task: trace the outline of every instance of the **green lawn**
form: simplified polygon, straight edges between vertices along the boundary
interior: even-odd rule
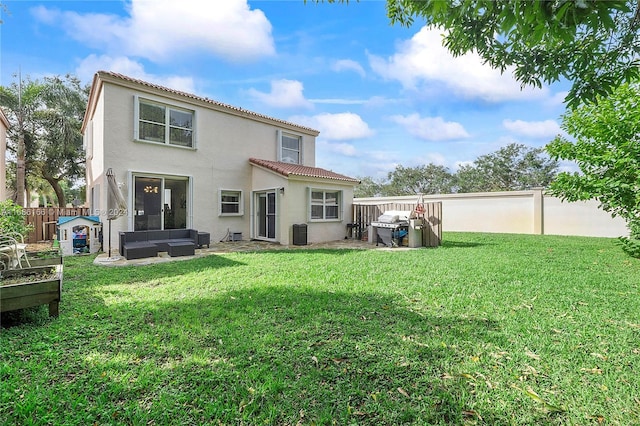
[[[48,319],[46,307],[21,313],[22,325],[5,328],[0,334],[0,424],[130,425],[273,424],[283,425],[514,424],[640,424],[640,261],[627,257],[613,239],[486,234],[446,233],[441,248],[410,250],[291,250],[217,255],[199,259],[140,267],[112,268],[93,266],[91,257],[66,258],[63,298],[58,319]]]

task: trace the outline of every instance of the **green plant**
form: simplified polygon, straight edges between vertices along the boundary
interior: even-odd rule
[[[619,240],[623,250],[628,254],[633,257],[640,258],[640,219],[636,220],[629,221],[630,237],[620,237]]]
[[[25,210],[10,200],[0,202],[0,234],[14,232],[26,236],[34,227],[26,224],[24,214]]]
[[[610,96],[598,97],[596,102],[568,110],[563,116],[562,127],[569,136],[559,136],[546,146],[547,151],[553,159],[571,161],[578,165],[580,172],[561,172],[548,188],[550,193],[570,202],[593,199],[598,200],[602,209],[627,221],[632,233],[631,238],[621,239],[626,252],[631,254],[640,252],[640,231],[640,145],[637,140],[640,127],[640,83],[619,86]]]

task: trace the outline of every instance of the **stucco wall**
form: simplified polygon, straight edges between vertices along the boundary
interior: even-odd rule
[[[298,176],[285,177],[259,167],[255,167],[253,173],[253,191],[275,190],[277,207],[277,240],[283,244],[293,244],[293,224],[307,224],[307,243],[314,243],[344,239],[346,232],[346,224],[350,221],[351,201],[353,197],[353,186],[349,184],[342,184],[337,181],[316,179],[309,179]],[[340,220],[322,221],[310,221],[309,216],[310,201],[309,196],[309,188],[313,188],[331,191],[342,191],[343,198],[341,202],[341,215]],[[250,237],[255,237],[253,228]]]
[[[289,214],[288,218],[289,222],[288,237],[291,244],[293,241],[292,224],[307,224],[307,239],[308,243],[314,243],[339,240],[344,238],[346,234],[346,224],[351,222],[351,200],[353,196],[353,186],[341,184],[335,181],[311,181],[303,179],[298,180],[290,180],[289,191],[294,197],[289,198],[295,202],[287,204]],[[318,221],[309,219],[310,210],[309,188],[327,191],[342,191],[342,200],[340,200],[340,219],[336,220]],[[299,201],[304,199],[304,203]]]
[[[424,202],[442,201],[443,231],[486,232],[589,236],[600,237],[616,237],[629,234],[625,221],[619,218],[612,218],[610,214],[599,209],[596,201],[569,203],[555,197],[545,196],[542,190],[459,194],[424,195]],[[368,204],[382,204],[392,202],[417,202],[417,196],[358,198],[353,203]]]
[[[629,234],[626,224],[621,218],[612,218],[610,214],[598,208],[599,203],[594,200],[573,203],[563,202],[559,199],[554,197],[544,197],[544,233],[555,235],[584,235],[600,237],[610,237],[625,236]]]

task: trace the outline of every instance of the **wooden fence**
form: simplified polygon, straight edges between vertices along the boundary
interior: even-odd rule
[[[372,222],[377,221],[380,215],[389,210],[414,211],[417,205],[415,202],[389,202],[380,204],[364,203],[362,204],[354,203],[352,218],[354,237],[360,239],[365,237]],[[424,218],[423,234],[422,239],[423,246],[430,247],[436,247],[441,244],[442,232],[442,202],[430,202],[423,204],[424,212],[418,216]]]
[[[90,209],[86,207],[79,207],[77,208],[25,208],[23,212],[25,216],[25,222],[33,226],[33,229],[27,238],[27,243],[35,243],[39,241],[49,241],[53,240],[56,234],[56,227],[59,216],[84,216],[89,215]]]

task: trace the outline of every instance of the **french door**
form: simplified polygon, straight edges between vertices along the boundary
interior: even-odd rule
[[[134,230],[186,229],[188,216],[188,178],[134,176],[135,197],[134,204]]]
[[[255,194],[256,218],[255,229],[257,238],[276,239],[276,191],[266,191],[264,192],[259,192]]]

